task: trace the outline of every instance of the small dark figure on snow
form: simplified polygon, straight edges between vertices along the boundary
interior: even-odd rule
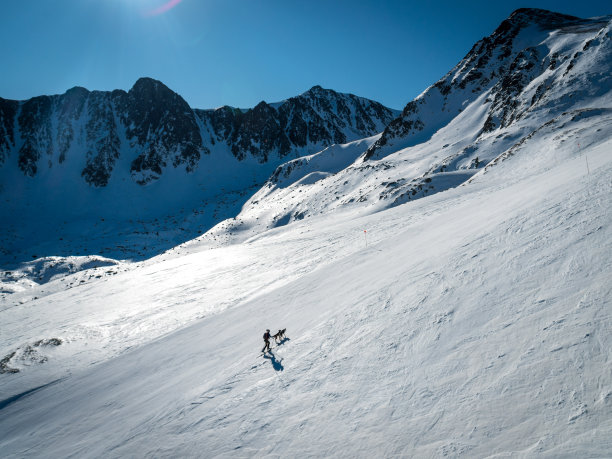
[[[283,339],[285,337],[285,333],[286,329],[281,329],[283,330],[278,329],[280,330],[272,337],[276,340],[274,341],[279,341]]]
[[[270,337],[271,337],[269,328],[267,329],[263,336],[264,341],[265,343],[264,347],[261,352],[264,353],[267,351],[270,351]]]

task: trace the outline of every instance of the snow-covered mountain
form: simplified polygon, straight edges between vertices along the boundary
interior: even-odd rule
[[[380,132],[399,112],[372,101],[349,94],[343,94],[316,86],[303,94],[275,104],[262,102],[252,109],[221,108],[213,110],[192,110],[180,96],[158,81],[143,77],[128,91],[105,92],[74,88],[62,95],[37,97],[23,102],[0,99],[0,263],[12,265],[35,258],[74,255],[74,247],[78,245],[80,254],[93,254],[118,258],[146,258],[199,235],[221,220],[235,216],[246,199],[263,184],[273,170],[284,161],[316,152],[333,143],[342,143]],[[155,235],[145,243],[143,233]],[[50,233],[41,233],[40,227],[49,228]]]
[[[492,165],[536,142],[539,137],[552,135],[555,145],[569,141],[568,134],[581,129],[585,120],[598,126],[598,138],[611,135],[612,65],[611,17],[581,19],[537,9],[518,9],[490,35],[480,40],[454,68],[405,107],[400,116],[393,120],[381,134],[344,145],[333,145],[318,153],[289,161],[278,168],[263,188],[253,196],[235,222],[225,222],[221,229],[247,227],[271,227],[349,206],[369,206],[374,210],[394,206],[463,184]],[[587,145],[574,143],[576,155]],[[531,159],[524,158],[527,173]]]
[[[196,169],[202,156],[210,154],[214,145],[221,144],[240,160],[250,156],[265,163],[272,157],[294,157],[304,152],[314,152],[333,143],[342,143],[380,132],[397,113],[376,102],[348,94],[341,94],[315,86],[302,95],[272,105],[262,102],[252,109],[243,110],[225,106],[214,110],[192,110],[182,98],[159,81],[141,77],[128,92],[118,90],[110,92],[90,91],[78,86],[61,95],[36,97],[26,101],[0,100],[0,164],[13,161],[26,176],[35,177],[40,168],[61,168],[67,160],[85,162],[80,174],[89,185],[97,187],[106,187],[121,156],[129,156],[130,174],[135,182],[142,185],[160,179],[165,169],[182,167],[188,174]]]
[[[93,187],[80,179],[69,199],[52,193],[56,167],[37,171],[38,182],[10,182],[19,196],[44,188],[48,195],[27,210],[59,225],[34,227],[47,238],[10,225],[11,236],[27,254],[29,241],[49,241],[35,246],[50,253],[61,246],[71,256],[39,257],[2,272],[0,302],[0,449],[3,457],[505,457],[609,457],[612,452],[612,148],[611,17],[582,20],[539,10],[518,10],[441,80],[423,92],[399,117],[378,133],[338,143],[271,168],[268,183],[259,190],[261,156],[250,154],[241,161],[228,149],[222,168],[209,161],[220,142],[201,158],[191,176],[207,173],[213,190],[229,187],[234,172],[243,187],[251,178],[252,188],[241,195],[227,197],[185,181],[184,166],[164,168],[161,178],[141,187],[131,177],[131,157],[118,160],[106,187]],[[172,231],[221,219],[214,211],[234,216],[187,242]],[[104,244],[119,241],[144,253],[141,262],[120,261]],[[263,330],[286,328],[288,337],[261,356]],[[182,212],[159,219],[155,208],[172,209],[175,197],[164,197],[169,190],[185,199]],[[103,221],[70,220],[86,202]],[[162,241],[174,247],[152,258],[143,247]],[[214,208],[186,199],[197,191],[198,199],[218,199]],[[123,228],[133,203],[142,217]],[[96,252],[80,244],[90,236],[100,244]],[[201,133],[208,115],[193,111]],[[123,196],[124,182],[137,192]],[[96,208],[100,195],[111,203]],[[151,189],[157,199],[147,209]],[[43,213],[59,212],[61,220]]]

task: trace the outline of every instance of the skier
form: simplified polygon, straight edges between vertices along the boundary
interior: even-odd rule
[[[263,336],[263,338],[265,343],[264,347],[261,352],[264,353],[267,351],[265,350],[269,351],[271,350],[270,345],[270,331],[271,330],[267,329]]]

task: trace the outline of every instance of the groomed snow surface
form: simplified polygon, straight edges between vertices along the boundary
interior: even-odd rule
[[[271,230],[238,244],[214,247],[200,242],[131,266],[111,267],[115,276],[91,276],[67,289],[67,279],[52,280],[28,294],[14,293],[24,304],[1,303],[1,356],[17,352],[7,366],[21,372],[0,374],[0,455],[4,457],[480,457],[491,456],[606,457],[612,456],[612,143],[609,139],[572,153],[569,142],[560,150],[528,146],[476,176],[470,184],[377,213],[336,212]],[[264,329],[286,328],[288,338],[263,357],[260,353]],[[526,172],[523,159],[546,155]],[[38,340],[62,339],[60,346],[40,344]],[[27,343],[39,360],[28,361]],[[555,162],[555,155],[564,153],[569,159]]]

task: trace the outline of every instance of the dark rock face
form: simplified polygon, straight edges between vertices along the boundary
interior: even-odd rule
[[[383,157],[386,151],[391,151],[391,147],[400,143],[409,144],[412,139],[422,138],[424,133],[430,135],[446,124],[462,110],[462,104],[473,101],[488,89],[492,89],[492,102],[487,119],[483,120],[483,134],[507,126],[520,117],[527,107],[522,107],[516,98],[535,77],[541,74],[545,68],[555,68],[558,64],[560,56],[544,56],[541,50],[533,47],[522,49],[516,44],[516,38],[522,30],[532,26],[540,30],[562,29],[575,27],[589,21],[578,18],[538,9],[523,8],[517,10],[496,29],[493,34],[478,41],[460,63],[421,96],[408,104],[399,117],[390,123],[379,140],[370,147],[364,156],[365,160]],[[547,89],[543,85],[531,103],[534,104],[543,96]],[[440,113],[433,119],[426,119],[425,111]]]
[[[3,164],[6,158],[13,147],[15,142],[14,123],[18,107],[18,102],[0,98],[0,166]]]
[[[79,120],[89,93],[85,88],[76,87],[67,91],[64,96],[58,99],[58,104],[57,108],[58,116],[58,128],[57,136],[59,152],[59,164],[65,161],[67,151],[75,138],[75,134],[73,122]]]
[[[115,160],[119,158],[120,150],[120,142],[117,132],[117,126],[113,109],[112,97],[107,93],[95,91],[89,95],[87,113],[87,122],[85,127],[87,148],[86,155],[87,163],[81,174],[88,184],[97,187],[107,186],[114,164]]]
[[[27,101],[22,105],[18,120],[24,142],[19,151],[18,165],[25,175],[32,177],[36,174],[38,167],[37,163],[43,155],[51,156],[53,152],[51,126],[52,104],[52,98],[48,96],[40,96]]]
[[[378,103],[349,94],[342,94],[315,86],[304,94],[273,105],[261,102],[255,107],[246,111],[225,107],[215,110],[197,110],[196,113],[211,132],[210,138],[217,142],[226,142],[236,158],[241,160],[250,155],[265,163],[273,153],[285,158],[292,150],[313,146],[314,149],[358,139],[381,132],[397,113]]]
[[[59,96],[41,96],[22,102],[3,100],[0,104],[0,160],[4,161],[14,147],[18,148],[18,165],[25,175],[34,177],[41,166],[46,167],[40,160],[47,158],[49,168],[54,164],[53,159],[59,165],[65,162],[68,154],[85,156],[86,164],[80,174],[90,186],[102,187],[107,185],[120,154],[123,134],[126,142],[137,154],[131,165],[132,178],[139,184],[145,184],[161,176],[163,168],[185,166],[187,172],[192,172],[196,167],[202,153],[208,153],[208,149],[203,145],[194,113],[184,100],[161,83],[151,79],[144,78],[139,80],[129,92],[121,91],[106,92],[96,91],[90,92],[83,88],[76,87]],[[17,116],[17,126],[22,142],[15,147],[14,117]]]
[[[533,48],[529,48],[518,53],[518,54],[511,64],[508,70],[498,82],[494,88],[495,95],[491,109],[483,127],[483,132],[490,132],[499,127],[505,127],[511,124],[519,114],[518,108],[519,102],[518,96],[532,79],[539,74],[539,66],[540,56],[537,49]]]
[[[164,169],[183,167],[187,173],[195,171],[203,154],[209,154],[212,145],[223,144],[239,161],[253,155],[261,164],[269,161],[272,154],[281,159],[297,149],[316,151],[333,143],[341,143],[380,132],[398,113],[375,102],[315,86],[304,94],[273,105],[262,102],[252,109],[242,110],[226,106],[215,110],[192,110],[184,99],[160,82],[149,78],[140,78],[130,91],[92,92],[80,87],[72,88],[63,95],[38,97],[22,102],[0,99],[0,166],[14,150],[18,150],[18,165],[25,175],[33,178],[41,167],[60,166],[69,160],[86,159],[80,176],[91,186],[103,187],[108,184],[119,158],[128,149],[130,156],[130,174],[136,183],[144,185],[162,177]]]
[[[289,148],[289,142],[282,129],[278,121],[275,110],[270,106],[264,102],[260,102],[257,106],[243,114],[240,114],[239,121],[236,125],[231,138],[231,152],[240,160],[244,159],[249,152],[255,156],[262,162],[267,162],[269,153],[275,149],[282,155],[287,153]]]
[[[170,163],[174,167],[185,164],[187,172],[192,172],[196,166],[202,150],[208,153],[203,144],[193,111],[183,99],[160,82],[147,78],[140,78],[126,95],[119,98],[117,105],[122,115],[122,122],[127,127],[126,134],[132,146],[137,146],[143,150],[131,164],[132,177],[141,185],[160,177],[162,169]]]
[[[297,97],[289,99],[279,108],[279,114],[292,142],[300,147],[310,143],[344,143],[356,138],[354,134],[361,137],[373,135],[381,131],[394,117],[394,112],[378,103],[357,97],[351,94],[341,94],[315,86],[305,93]]]

